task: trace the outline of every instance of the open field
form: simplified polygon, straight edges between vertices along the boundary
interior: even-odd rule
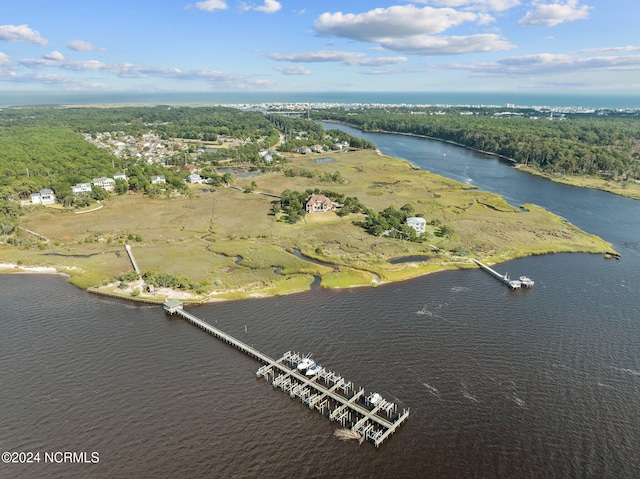
[[[293,164],[319,173],[339,171],[346,182],[325,184],[305,177],[286,177],[280,173],[266,173],[256,178],[237,179],[235,184],[243,188],[255,180],[258,190],[249,194],[227,187],[194,186],[189,195],[175,198],[152,198],[136,195],[115,196],[108,199],[102,209],[79,215],[70,210],[57,210],[38,207],[21,219],[21,226],[50,239],[38,248],[25,249],[3,246],[0,250],[0,262],[51,267],[70,275],[73,283],[84,288],[97,287],[101,290],[118,293],[113,277],[133,270],[123,244],[130,243],[141,270],[183,275],[200,284],[195,299],[227,299],[269,294],[283,294],[308,288],[315,276],[322,278],[324,288],[374,285],[380,282],[401,280],[447,268],[470,267],[468,257],[472,255],[490,263],[527,255],[560,252],[610,253],[613,247],[599,238],[585,233],[555,215],[533,205],[515,209],[500,197],[411,167],[408,162],[387,157],[371,151],[330,154],[334,161],[326,163],[312,163],[309,156],[291,158]],[[298,225],[287,225],[268,213],[275,198],[257,192],[279,194],[285,189],[303,190],[316,187],[358,197],[361,202],[376,210],[409,204],[429,222],[436,219],[454,230],[453,238],[442,238],[429,234],[426,243],[415,243],[370,235],[356,223],[363,220],[362,214],[339,217],[333,213],[308,214]],[[410,255],[429,256],[426,262],[391,264],[387,260]],[[295,249],[327,265],[318,265],[292,255]]]

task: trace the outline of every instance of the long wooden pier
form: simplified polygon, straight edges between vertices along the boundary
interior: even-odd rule
[[[519,289],[522,287],[532,288],[535,282],[529,278],[525,276],[521,276],[518,280],[514,280],[510,279],[507,273],[502,275],[488,266],[477,260],[471,257],[471,261],[477,264],[480,268],[484,270],[499,280],[512,289]]]
[[[292,397],[297,397],[311,409],[315,409],[330,419],[355,432],[378,447],[394,432],[409,415],[409,408],[398,411],[397,405],[384,399],[377,393],[365,394],[364,388],[358,388],[338,374],[321,367],[315,375],[308,376],[298,370],[297,366],[306,357],[299,353],[288,351],[279,359],[275,360],[243,342],[223,332],[184,310],[182,302],[175,300],[167,300],[164,304],[164,311],[170,314],[177,314],[191,323],[264,364],[256,372],[257,377],[262,377]]]

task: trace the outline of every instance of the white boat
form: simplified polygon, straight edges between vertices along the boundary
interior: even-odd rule
[[[382,400],[382,396],[381,395],[377,393],[374,393],[370,396],[369,401],[374,406]]]
[[[322,368],[319,365],[315,364],[308,368],[305,374],[307,376],[313,376],[319,373]]]
[[[315,361],[314,361],[308,357],[304,357],[297,365],[297,369],[300,371],[304,371],[311,367],[315,365]]]

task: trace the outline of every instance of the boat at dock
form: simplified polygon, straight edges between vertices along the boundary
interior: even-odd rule
[[[308,357],[305,357],[301,359],[301,360],[297,365],[297,370],[300,371],[305,371],[314,366],[315,366],[315,361]]]
[[[306,376],[313,376],[319,373],[322,369],[322,367],[316,364],[313,364],[313,365],[309,367],[305,373]]]

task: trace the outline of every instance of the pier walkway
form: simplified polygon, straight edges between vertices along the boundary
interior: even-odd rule
[[[311,409],[316,409],[331,420],[340,422],[342,426],[350,429],[372,443],[377,447],[394,432],[409,415],[409,408],[398,412],[397,405],[386,400],[376,393],[366,395],[363,388],[356,389],[353,384],[334,372],[321,368],[312,376],[308,376],[296,368],[305,357],[299,353],[289,351],[276,361],[245,343],[223,332],[184,310],[181,302],[177,300],[167,300],[164,304],[164,311],[170,314],[177,314],[191,323],[264,364],[256,372],[257,377],[262,377],[292,397],[297,397]]]
[[[125,244],[125,248],[127,253],[134,268],[137,274],[141,274],[140,270],[136,261],[133,254],[131,246],[129,244]]]
[[[502,275],[488,266],[477,260],[471,257],[471,261],[477,264],[480,268],[484,270],[499,280],[512,289],[520,289],[521,287],[532,288],[535,282],[529,278],[525,276],[521,276],[518,280],[514,280],[510,279],[507,273]]]

